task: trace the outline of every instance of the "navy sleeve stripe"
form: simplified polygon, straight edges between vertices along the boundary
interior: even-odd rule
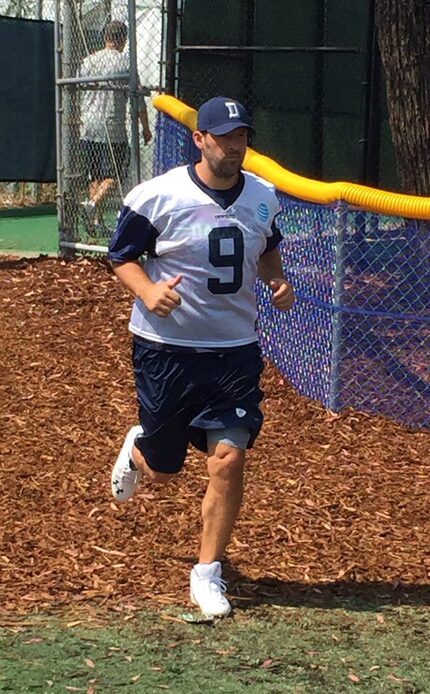
[[[272,236],[268,237],[265,249],[263,253],[269,252],[275,249],[279,244],[282,240],[282,235],[276,224],[274,220],[271,227],[272,232]]]
[[[108,255],[109,261],[121,263],[138,260],[145,252],[155,257],[155,244],[159,233],[147,218],[139,214],[128,207],[124,206],[121,211],[118,220],[116,229],[110,241]]]

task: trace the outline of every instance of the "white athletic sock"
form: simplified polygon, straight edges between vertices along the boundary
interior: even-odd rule
[[[217,570],[220,565],[220,561],[216,561],[209,563],[199,563],[194,566],[195,571],[200,578],[209,578],[215,574]]]

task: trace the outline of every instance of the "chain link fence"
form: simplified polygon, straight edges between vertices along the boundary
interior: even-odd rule
[[[293,284],[297,297],[295,308],[287,314],[272,309],[269,289],[259,281],[257,285],[259,339],[264,353],[298,392],[323,403],[325,407],[335,412],[349,406],[359,410],[385,415],[414,428],[430,428],[430,222],[380,215],[351,208],[345,201],[326,206],[298,200],[278,192],[282,211],[276,220],[284,236],[281,251],[286,275]],[[189,163],[197,158],[189,129],[164,114],[160,114],[158,132],[157,172],[161,173],[177,165]]]
[[[131,187],[151,176],[153,169],[155,115],[150,96],[162,88],[164,4],[161,0],[150,0],[139,2],[109,2],[92,3],[87,1],[57,0],[56,7],[57,82],[58,118],[57,125],[59,180],[60,247],[64,249],[101,251],[105,249],[112,234],[123,199]]]
[[[389,217],[353,210],[343,201],[333,207],[302,203],[280,194],[282,209],[279,223],[283,232],[282,254],[286,273],[294,286],[299,300],[291,319],[272,311],[267,290],[260,285],[260,320],[263,350],[300,393],[320,401],[335,413],[347,406],[360,410],[385,415],[411,426],[430,428],[430,222]]]
[[[57,102],[57,162],[60,172],[60,216],[65,226],[65,236],[69,242],[106,242],[113,230],[117,211],[125,194],[133,183],[152,175],[153,141],[151,137],[155,124],[155,113],[150,100],[151,92],[159,90],[162,80],[162,39],[165,21],[164,0],[142,0],[136,3],[123,0],[0,0],[0,13],[8,17],[50,20],[56,23],[56,59],[58,80],[70,78],[71,82],[60,84]],[[0,183],[0,206],[9,207],[56,202],[57,184],[12,182]],[[127,28],[127,40],[124,47],[106,49],[105,29],[113,21],[123,22]],[[130,153],[133,117],[129,107],[134,99],[137,109],[134,120],[146,118],[144,134],[142,125],[132,157]],[[88,204],[104,181],[110,181],[102,187],[100,202],[93,211]],[[131,169],[131,157],[135,175]],[[133,54],[131,64],[130,47]]]

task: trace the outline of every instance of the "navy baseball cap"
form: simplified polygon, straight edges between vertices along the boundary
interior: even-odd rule
[[[244,127],[252,131],[253,130],[248,112],[243,105],[236,101],[227,97],[217,96],[202,104],[198,110],[197,129],[201,131],[206,131],[214,135],[224,135],[239,127]]]

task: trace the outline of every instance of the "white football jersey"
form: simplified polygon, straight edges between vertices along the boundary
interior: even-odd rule
[[[130,322],[131,332],[149,341],[194,348],[222,348],[240,346],[256,341],[256,301],[254,289],[259,258],[264,252],[277,246],[281,236],[272,222],[280,207],[273,185],[252,174],[243,172],[238,193],[233,202],[225,207],[215,200],[220,191],[213,191],[214,197],[197,178],[193,167],[182,166],[137,186],[127,195],[110,248],[109,256],[115,263],[138,259],[144,249],[149,253],[143,269],[154,283],[174,278],[179,274],[184,277],[175,289],[181,297],[181,305],[166,318],[159,317],[147,309],[140,299],[135,300]]]

